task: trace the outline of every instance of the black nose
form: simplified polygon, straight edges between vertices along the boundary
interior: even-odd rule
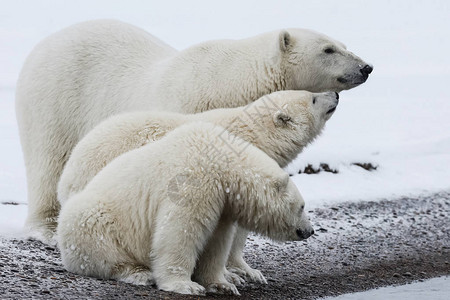
[[[306,239],[315,233],[315,232],[312,228],[310,231],[306,230],[297,229],[296,232],[298,237],[303,240]]]
[[[364,67],[360,69],[360,71],[365,77],[369,77],[367,76],[373,71],[373,67],[369,65],[365,65]]]

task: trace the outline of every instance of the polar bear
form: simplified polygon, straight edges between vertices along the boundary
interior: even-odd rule
[[[74,148],[60,178],[58,186],[58,200],[62,206],[68,199],[83,189],[90,180],[113,159],[126,152],[162,138],[165,134],[186,123],[196,121],[205,121],[217,124],[233,134],[254,145],[263,151],[276,161],[283,168],[289,163],[311,142],[320,134],[326,123],[335,111],[339,101],[338,94],[333,92],[319,93],[312,93],[305,91],[279,91],[262,97],[249,105],[237,108],[215,109],[201,113],[188,115],[176,113],[147,111],[126,113],[113,116],[102,122],[87,134]],[[245,147],[247,143],[239,147]]]
[[[308,90],[313,92],[338,91],[352,88],[365,82],[372,70],[371,66],[345,48],[342,43],[317,32],[301,29],[280,30],[241,40],[223,40],[206,42],[179,52],[146,32],[131,25],[111,20],[98,20],[77,24],[50,36],[37,45],[27,59],[18,80],[16,94],[16,110],[28,181],[28,213],[26,224],[30,236],[47,243],[51,241],[55,229],[59,206],[56,195],[57,184],[64,166],[74,146],[92,128],[107,117],[124,112],[144,110],[162,110],[183,113],[197,113],[215,108],[236,107],[245,105],[266,94],[279,90]]]
[[[121,114],[109,118],[98,125],[83,138],[74,149],[65,167],[58,185],[58,199],[62,205],[75,194],[81,191],[92,178],[111,161],[121,154],[159,139],[175,128],[189,122],[198,121],[207,121],[224,127],[229,132],[248,142],[241,145],[234,144],[229,146],[242,149],[250,143],[256,146],[267,154],[283,167],[293,160],[323,129],[327,120],[332,116],[338,103],[338,94],[329,92],[325,93],[312,93],[305,91],[279,91],[262,97],[256,101],[244,107],[225,109],[217,109],[197,114],[189,115],[165,112],[134,112]],[[238,275],[257,282],[268,283],[260,271],[250,267],[243,259],[243,252],[248,232],[242,228],[238,228],[232,248],[230,252],[228,264],[229,270]]]
[[[228,232],[233,231],[233,221],[241,226],[279,241],[304,239],[315,233],[304,211],[304,201],[294,184],[276,162],[256,147],[249,145],[243,149],[229,145],[242,145],[244,141],[212,123],[194,122],[177,128],[158,141],[128,152],[115,159],[94,177],[84,190],[72,197],[62,208],[58,223],[57,236],[64,266],[71,272],[95,277],[116,279],[135,284],[146,284],[154,280],[161,290],[190,294],[202,294],[206,291],[238,294],[236,287],[225,279],[225,263],[231,243]],[[197,282],[191,281],[192,276]]]

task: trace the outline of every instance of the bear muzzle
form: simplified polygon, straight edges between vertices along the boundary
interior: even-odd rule
[[[363,75],[366,80],[373,70],[373,66],[366,64],[368,65],[363,66],[360,70],[361,74]]]
[[[337,81],[342,84],[346,86],[348,87],[346,88],[351,88],[361,84],[367,81],[369,74],[371,74],[373,70],[373,66],[369,64],[359,64],[355,70],[352,73],[341,76],[337,78]]]

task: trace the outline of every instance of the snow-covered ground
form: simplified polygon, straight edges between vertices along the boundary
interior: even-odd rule
[[[46,35],[76,22],[98,18],[116,18],[144,28],[178,49],[206,40],[226,38],[237,39],[280,28],[299,27],[311,28],[325,33],[347,44],[348,48],[376,67],[367,83],[350,91],[342,92],[338,109],[328,124],[324,134],[286,169],[293,174],[308,164],[328,163],[331,168],[339,170],[338,174],[322,172],[315,175],[300,174],[293,177],[305,198],[308,207],[312,208],[343,201],[361,201],[432,192],[450,189],[450,95],[449,91],[450,65],[450,5],[448,1],[331,1],[231,1],[224,2],[198,1],[181,2],[167,1],[55,1],[47,0],[33,1],[1,0],[0,37],[0,201],[26,203],[26,181],[14,110],[14,86],[23,61],[34,45]],[[0,205],[0,235],[20,228],[26,213],[26,205],[9,206]],[[369,163],[379,166],[376,171],[368,172],[352,163]]]
[[[336,297],[323,298],[323,300],[397,300],[422,300],[426,299],[439,300],[448,300],[450,297],[450,277],[440,277],[429,280],[400,286],[395,286],[376,289],[363,292],[343,295]]]

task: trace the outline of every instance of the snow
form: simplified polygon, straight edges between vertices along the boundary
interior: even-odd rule
[[[342,92],[339,106],[324,132],[297,160],[287,167],[287,171],[294,174],[308,164],[328,163],[330,167],[339,170],[338,174],[322,172],[315,175],[298,174],[292,177],[305,199],[308,209],[345,201],[363,201],[430,193],[450,189],[450,102],[448,88],[448,80],[450,73],[450,18],[450,3],[446,1],[357,1],[268,1],[229,1],[225,2],[197,1],[184,2],[164,1],[87,1],[65,1],[47,0],[33,1],[1,0],[0,25],[0,202],[26,203],[26,179],[14,109],[14,87],[22,64],[34,45],[49,34],[76,22],[99,18],[115,18],[142,27],[179,50],[205,40],[228,38],[238,39],[281,28],[300,27],[315,29],[344,42],[348,48],[375,66],[374,71],[367,83],[350,91]],[[26,216],[26,205],[0,205],[0,235],[8,235],[19,231]],[[376,171],[369,172],[352,164],[356,162],[363,163],[369,162],[378,166]]]
[[[23,231],[23,223],[25,219],[27,211],[27,206],[22,204],[23,205],[0,205],[0,234],[2,237],[13,238],[19,238],[23,237],[24,232]]]
[[[402,300],[406,299],[411,300],[421,300],[425,299],[442,300],[448,300],[450,293],[450,277],[440,277],[429,280],[400,286],[394,286],[381,288],[358,293],[347,294],[336,297],[323,298],[323,300],[383,300],[387,299],[392,300]]]
[[[340,171],[336,174],[322,172],[316,175],[300,174],[292,177],[305,199],[308,209],[343,201],[352,201],[387,198],[423,194],[449,189],[450,185],[450,124],[448,117],[450,110],[449,98],[439,97],[434,99],[406,97],[348,97],[342,92],[341,101],[335,114],[330,120],[323,135],[300,155],[287,169],[292,174],[296,174],[299,169],[303,169],[307,163],[317,167],[322,163],[326,163],[333,169]],[[369,163],[378,166],[377,170],[369,172],[351,163]]]

